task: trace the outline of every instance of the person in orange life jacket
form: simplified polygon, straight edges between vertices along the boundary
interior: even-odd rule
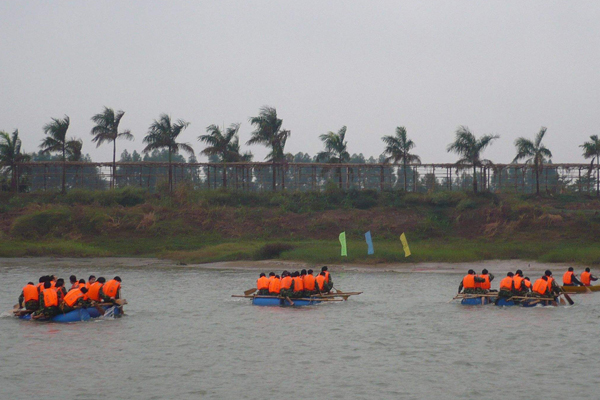
[[[280,291],[280,295],[283,297],[289,297],[293,295],[294,289],[294,285],[295,283],[291,276],[291,275],[288,271],[284,271],[282,274]]]
[[[333,281],[329,272],[328,273],[328,268],[327,266],[323,266],[320,271],[325,273],[326,283],[325,292],[329,292],[332,290],[333,286]]]
[[[71,275],[69,279],[71,284],[71,287],[68,289],[71,290],[79,288],[79,283],[75,275]]]
[[[479,277],[484,279],[486,281],[482,283],[476,281],[476,288],[481,289],[482,293],[494,292],[498,290],[491,290],[491,283],[494,279],[495,278],[493,274],[489,273],[487,269],[483,269],[480,275],[478,275]]]
[[[99,292],[100,296],[104,302],[115,303],[114,300],[116,299],[120,299],[121,278],[119,276],[115,276],[113,279],[106,282]]]
[[[573,267],[569,267],[567,272],[563,275],[563,286],[583,286],[582,282],[580,282],[577,278],[574,273],[574,269]]]
[[[545,277],[546,275],[548,281],[548,285],[550,289],[551,295],[555,296],[559,294],[560,294],[561,290],[560,287],[554,278],[553,279],[552,273],[549,269],[545,271]]]
[[[87,295],[90,300],[97,302],[101,302],[103,300],[100,296],[100,292],[102,287],[106,281],[104,277],[99,277],[90,287],[88,290]]]
[[[317,293],[321,293],[325,291],[326,289],[326,276],[324,272],[322,272],[315,278],[316,284],[316,289]]]
[[[48,276],[42,276],[39,278],[39,282],[36,286],[38,290],[38,292],[41,292],[44,288],[44,284],[45,282],[50,280]]]
[[[590,268],[586,268],[584,272],[582,273],[581,274],[581,281],[583,285],[587,286],[591,286],[591,282],[593,281],[597,281],[599,279],[597,278],[591,274],[591,272]]]
[[[59,305],[62,300],[63,300],[65,295],[67,294],[67,290],[64,286],[64,279],[61,278],[56,281],[55,289],[57,293],[58,297]]]
[[[539,297],[551,297],[551,293],[549,284],[548,283],[548,278],[545,274],[541,278],[537,279],[533,285],[533,289],[532,292],[534,296]]]
[[[19,303],[19,309],[22,309],[24,304],[26,310],[35,310],[39,309],[39,292],[36,285],[35,286],[33,282],[29,282],[23,289],[18,301]]]
[[[525,295],[528,292],[523,284],[524,279],[522,270],[518,269],[515,273],[513,277],[514,287],[513,294],[519,296]]]
[[[279,296],[280,292],[281,282],[280,276],[279,275],[275,275],[269,284],[269,295],[275,296]]]
[[[512,272],[508,272],[506,277],[501,280],[499,285],[500,287],[499,288],[498,297],[507,298],[509,298],[513,296],[514,288],[514,278],[513,280],[514,275]]]
[[[83,299],[85,298],[88,291],[85,287],[81,287],[81,288],[70,290],[64,298],[62,304],[61,302],[60,307],[63,313],[69,312],[77,308],[87,308],[92,305],[90,300]]]
[[[318,291],[315,278],[313,275],[313,270],[309,269],[303,279],[304,287],[304,289],[307,295],[313,295],[318,293]]]
[[[265,273],[261,273],[258,279],[257,278],[257,283],[258,295],[268,295],[269,291],[269,280],[266,276]]]
[[[485,279],[480,277],[476,276],[474,270],[470,269],[467,274],[461,281],[458,289],[458,293],[462,292],[468,294],[479,293],[476,286],[477,283],[481,284],[485,282]]]
[[[531,282],[529,277],[525,277],[523,278],[523,282],[522,284],[525,289],[525,292],[528,293],[532,291],[533,285]]]
[[[294,284],[294,288],[292,294],[292,296],[296,298],[300,298],[304,297],[305,293],[304,292],[304,287],[302,278],[299,272],[297,271],[293,273],[292,277]]]
[[[275,273],[274,272],[270,272],[268,277],[269,283],[269,284],[273,281],[275,277]]]
[[[32,319],[49,318],[53,317],[59,313],[59,308],[58,296],[55,288],[52,288],[51,280],[47,280],[44,284],[44,288],[40,294],[39,297],[40,308],[32,314]]]
[[[96,281],[96,277],[94,275],[90,275],[88,279],[88,281],[85,285],[85,286],[89,291],[90,286]]]

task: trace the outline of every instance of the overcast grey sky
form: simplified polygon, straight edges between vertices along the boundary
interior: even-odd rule
[[[143,148],[142,140],[151,122],[164,112],[192,123],[182,137],[199,152],[203,146],[196,140],[208,125],[241,122],[241,142],[248,140],[252,128],[248,121],[264,104],[276,107],[286,129],[292,132],[285,151],[315,154],[322,148],[318,135],[347,125],[348,151],[377,156],[384,150],[380,137],[394,132],[395,127],[405,125],[423,162],[453,162],[457,158],[445,151],[459,125],[466,125],[477,135],[492,133],[502,136],[484,154],[495,162],[510,162],[515,154],[513,142],[519,136],[533,137],[542,125],[549,127],[545,141],[554,154],[554,162],[583,162],[578,145],[600,130],[600,1],[350,1],[141,1],[4,1],[0,2],[0,130],[20,129],[25,151],[37,151],[43,136],[42,126],[53,117],[71,116],[70,135],[84,139],[84,150],[96,161],[109,161],[112,149],[107,145],[96,149],[89,133],[93,125],[89,118],[106,106],[127,111],[120,126],[131,129],[137,140],[118,142],[118,152]],[[249,147],[258,161],[268,152],[258,145]]]

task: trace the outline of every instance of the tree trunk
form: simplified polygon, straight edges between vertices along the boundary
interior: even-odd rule
[[[227,188],[227,168],[225,163],[223,163],[223,187],[226,188]]]
[[[272,190],[275,191],[276,191],[276,169],[275,160],[273,160],[272,171]]]
[[[113,140],[113,162],[112,175],[112,179],[111,188],[113,189],[115,188],[116,180],[116,140],[117,139]]]
[[[538,197],[540,195],[539,186],[539,165],[537,165],[535,166],[536,178],[536,193]]]
[[[477,180],[476,167],[477,166],[473,165],[473,189],[474,193],[477,193]]]
[[[282,190],[285,190],[285,168],[282,162],[281,169],[281,180]]]
[[[11,185],[11,191],[16,193],[17,191],[18,193],[18,179],[17,168],[18,168],[17,164],[13,164],[12,167],[11,176],[12,174]]]
[[[62,176],[62,189],[61,191],[64,195],[66,192],[66,152],[65,143],[63,141],[63,157]]]
[[[172,181],[172,168],[171,161],[172,163],[171,147],[169,147],[169,168],[168,175],[169,187],[169,191],[171,194],[173,190]]]
[[[403,171],[404,179],[404,190],[406,193],[407,189],[407,164],[405,160],[404,165]]]
[[[339,185],[340,189],[343,189],[342,171],[342,169],[340,166],[338,169],[339,181]]]

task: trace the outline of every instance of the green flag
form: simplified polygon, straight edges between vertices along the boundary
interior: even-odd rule
[[[341,232],[339,236],[339,240],[341,245],[341,256],[347,256],[346,233],[345,235],[345,232]]]
[[[411,254],[410,249],[408,245],[406,237],[404,233],[402,233],[400,237],[400,240],[403,246],[404,251],[405,253],[405,257],[409,257]]]

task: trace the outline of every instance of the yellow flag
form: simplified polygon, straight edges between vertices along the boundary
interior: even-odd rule
[[[403,232],[400,236],[400,240],[403,246],[404,251],[405,253],[405,257],[409,257],[411,254],[410,250],[406,237],[404,233]]]

